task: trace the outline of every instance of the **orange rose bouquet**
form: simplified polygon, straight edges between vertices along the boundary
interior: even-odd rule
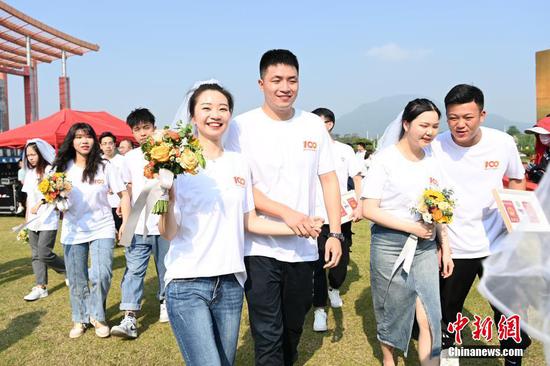
[[[439,190],[435,188],[429,188],[424,191],[419,201],[418,206],[411,208],[411,212],[416,214],[416,213],[421,215],[423,221],[427,223],[448,224],[452,222],[453,214],[453,210],[455,206],[455,201],[452,199],[453,191],[447,189]]]
[[[190,123],[182,127],[181,120],[177,126],[177,130],[172,130],[167,127],[157,130],[141,147],[145,158],[148,162],[144,169],[144,177],[151,179],[156,175],[160,175],[160,178],[166,180],[165,176],[174,177],[180,174],[197,174],[200,168],[204,168],[206,163],[198,140],[193,133],[193,128]],[[155,204],[152,211],[153,214],[161,214],[167,212],[168,204],[166,186],[172,185],[160,182],[165,194]]]

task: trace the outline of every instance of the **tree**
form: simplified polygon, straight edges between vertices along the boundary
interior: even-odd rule
[[[508,128],[507,133],[512,136],[516,136],[521,134],[521,132],[516,126],[512,126]]]

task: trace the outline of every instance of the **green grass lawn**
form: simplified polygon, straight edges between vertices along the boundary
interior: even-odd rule
[[[157,281],[153,263],[147,273],[143,309],[139,321],[139,339],[129,341],[114,338],[98,339],[92,329],[79,339],[68,339],[68,333],[72,325],[68,291],[61,275],[49,270],[49,297],[28,304],[22,298],[34,284],[28,245],[16,241],[10,228],[22,222],[21,218],[0,217],[0,365],[175,365],[183,363],[169,325],[158,323]],[[329,309],[329,332],[315,334],[312,330],[312,312],[307,318],[300,346],[298,365],[378,365],[381,355],[377,341],[369,281],[369,226],[364,222],[354,226],[355,234],[347,280],[342,289],[344,305],[341,309]],[[107,319],[111,326],[119,322],[121,315],[118,309],[120,298],[120,282],[124,271],[125,263],[123,248],[118,247],[115,251],[113,280],[107,303]],[[253,361],[253,347],[245,304],[237,356],[237,365],[251,365]],[[490,307],[476,291],[472,291],[465,306],[467,314],[491,315]],[[524,365],[544,365],[544,360],[541,344],[536,342],[527,351]],[[503,360],[493,359],[462,359],[460,365],[501,365]],[[399,365],[418,365],[415,342],[409,347],[409,358],[405,360],[399,355]],[[462,333],[466,344],[484,344],[471,340],[471,330]],[[62,252],[60,244],[56,244],[56,253]]]

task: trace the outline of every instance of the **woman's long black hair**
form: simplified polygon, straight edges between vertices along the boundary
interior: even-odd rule
[[[76,156],[76,151],[73,142],[76,136],[76,132],[80,130],[93,138],[93,145],[89,153],[86,158],[86,166],[83,173],[82,182],[93,183],[96,174],[100,166],[104,164],[99,145],[99,142],[96,134],[92,127],[86,123],[81,122],[79,123],[75,123],[69,130],[59,150],[56,158],[53,164],[54,169],[59,172],[65,172],[70,160],[74,160]]]
[[[46,168],[49,164],[44,158],[41,153],[36,144],[36,143],[32,142],[32,143],[27,144],[25,148],[25,156],[27,155],[26,152],[29,147],[30,147],[34,150],[38,157],[38,162],[37,160],[36,166],[32,167],[29,162],[28,157],[24,163],[27,169],[36,169],[36,173],[40,181],[42,179],[45,172]]]

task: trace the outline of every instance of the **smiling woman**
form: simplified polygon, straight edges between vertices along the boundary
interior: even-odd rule
[[[170,191],[169,207],[159,220],[159,233],[171,242],[165,259],[166,269],[166,300],[170,324],[187,365],[230,365],[234,363],[238,338],[246,275],[244,260],[244,231],[276,235],[292,235],[293,231],[283,223],[264,220],[255,214],[250,169],[242,154],[223,150],[222,138],[229,125],[233,106],[233,99],[230,93],[216,82],[210,81],[199,85],[189,93],[188,111],[191,122],[194,125],[207,165],[195,175],[179,175]]]

